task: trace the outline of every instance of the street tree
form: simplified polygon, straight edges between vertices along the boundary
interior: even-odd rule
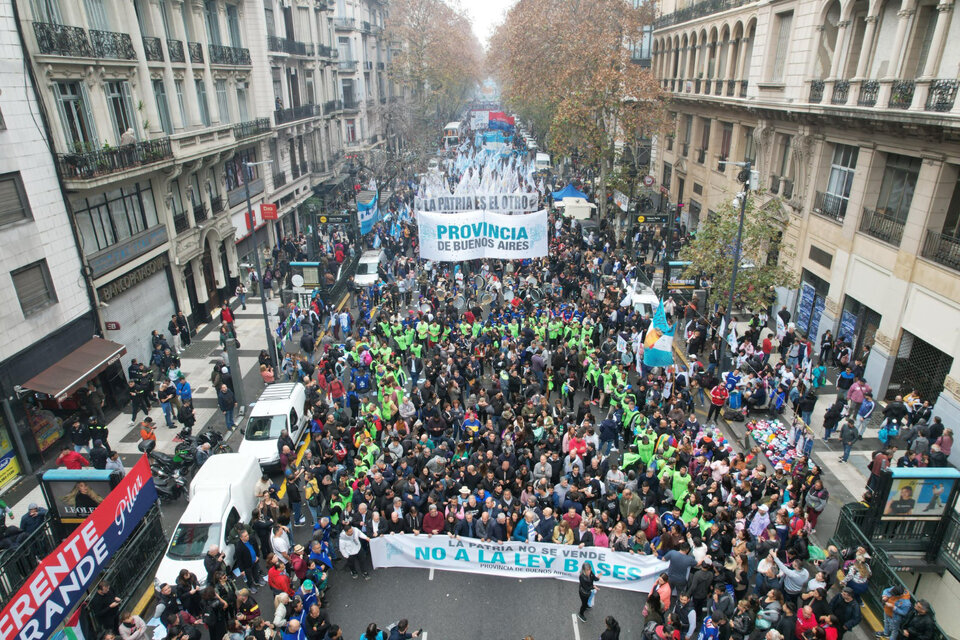
[[[509,107],[531,123],[536,134],[545,135],[549,148],[555,153],[576,155],[584,164],[599,166],[600,180],[597,198],[601,216],[606,216],[609,179],[624,147],[659,132],[665,121],[664,101],[659,84],[651,72],[631,60],[631,49],[640,42],[644,27],[653,19],[653,5],[624,0],[519,0],[492,36],[488,64],[500,82],[503,95]],[[627,215],[618,209],[618,219]]]
[[[404,89],[405,99],[390,102],[384,109],[384,115],[398,134],[410,145],[423,144],[423,149],[410,149],[425,154],[439,136],[442,125],[458,116],[482,77],[483,51],[471,28],[469,20],[461,9],[440,0],[392,0],[385,30],[392,55],[387,70],[389,79]]]
[[[771,287],[796,288],[796,276],[788,266],[780,263],[779,256],[781,249],[787,249],[781,236],[785,226],[779,215],[779,202],[775,199],[763,203],[761,194],[750,193],[747,199],[741,245],[741,256],[735,292],[736,303],[751,311],[768,307]],[[684,277],[691,278],[702,274],[711,284],[711,293],[715,301],[725,307],[728,301],[740,213],[740,197],[732,197],[699,224],[694,240],[680,251],[678,259],[692,263],[685,269]]]

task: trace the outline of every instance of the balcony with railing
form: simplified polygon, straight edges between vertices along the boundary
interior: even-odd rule
[[[55,55],[73,57],[94,57],[93,51],[84,28],[41,22],[34,22],[33,26],[39,52],[45,55]]]
[[[323,112],[325,116],[329,116],[343,109],[343,103],[338,100],[331,100],[324,103],[323,108]]]
[[[221,45],[209,44],[208,48],[210,56],[210,63],[213,64],[235,66],[250,66],[251,64],[249,49],[242,47],[236,47]]]
[[[844,220],[848,203],[848,199],[824,192],[817,191],[812,212],[816,214],[840,223]]]
[[[87,180],[170,159],[173,157],[170,139],[166,137],[160,139],[138,142],[132,144],[82,152],[57,155],[58,165],[65,180]]]
[[[793,195],[794,183],[792,179],[781,177],[781,187],[780,194],[783,198],[787,199],[791,199]]]
[[[198,224],[203,222],[208,219],[208,212],[204,204],[202,202],[193,206],[193,211],[194,221]]]
[[[810,82],[809,102],[813,104],[817,104],[822,103],[825,86],[825,82],[822,80],[814,80]]]
[[[270,118],[259,118],[257,119],[241,123],[234,126],[234,137],[239,140],[265,133],[269,133],[272,130]]]
[[[705,164],[706,153],[708,151],[704,148],[696,149],[695,161],[700,164]]]
[[[211,204],[210,209],[213,215],[220,213],[223,209],[223,201],[222,197],[218,195],[218,196],[211,198]]]
[[[869,107],[874,107],[877,103],[880,87],[879,81],[875,80],[866,80],[861,83],[857,102],[858,106]]]
[[[888,107],[892,109],[908,109],[912,103],[916,86],[915,82],[911,81],[894,81],[891,87],[891,93]]]
[[[942,233],[928,228],[921,251],[922,256],[956,271],[960,271],[960,237]]]
[[[291,165],[291,169],[292,179],[296,180],[300,177],[301,173],[300,172],[300,168],[298,164],[292,161]]]
[[[740,80],[740,90],[739,95],[742,99],[747,97],[747,92],[749,84],[747,80]]]
[[[668,151],[672,151],[674,146],[674,137],[672,136],[667,136],[666,139],[666,150]]]
[[[336,57],[337,51],[335,48],[325,45],[316,45],[316,51],[318,56],[324,58],[329,58]]]
[[[728,156],[724,155],[720,155],[718,158],[717,171],[723,173],[726,169]]]
[[[338,70],[342,72],[356,72],[358,65],[358,61],[354,60],[339,60],[337,64]]]
[[[335,29],[340,30],[355,30],[357,26],[355,18],[349,18],[339,17],[334,19],[334,25]]]
[[[204,60],[202,44],[197,42],[188,42],[188,50],[191,63],[196,64],[203,64]]]
[[[164,61],[163,49],[162,48],[161,39],[157,37],[146,37],[145,35],[142,39],[146,60],[153,62],[160,62]]]
[[[780,190],[781,180],[780,176],[771,173],[770,178],[770,193],[773,195],[778,195]]]
[[[361,103],[360,101],[355,99],[347,100],[345,99],[342,103],[343,110],[348,111],[354,111],[359,110]]]
[[[91,43],[95,57],[102,58],[125,60],[136,60],[136,53],[133,46],[131,36],[126,33],[119,33],[107,31],[95,30],[91,29],[89,32]]]
[[[680,146],[681,156],[686,157],[688,156],[690,143],[688,142],[683,142]]]
[[[174,211],[173,216],[173,220],[176,234],[180,234],[185,232],[191,228],[189,219],[185,211]]]
[[[291,55],[306,56],[312,56],[314,49],[313,45],[281,37],[268,35],[268,50],[271,52],[286,53]]]
[[[754,0],[707,0],[686,7],[668,14],[661,16],[654,21],[654,29],[661,29],[688,21],[742,6]]]
[[[960,81],[956,79],[934,79],[929,86],[929,91],[925,106],[927,111],[944,112],[948,112],[952,110],[954,105]]]
[[[373,64],[375,64],[371,61],[364,61],[364,65],[363,67],[365,71],[372,71],[373,69]]]
[[[277,125],[284,124],[300,120],[318,116],[320,115],[320,109],[319,105],[311,104],[307,104],[299,106],[276,110],[274,116],[275,121]]]
[[[377,70],[385,70],[385,63],[383,62],[377,62],[376,64]]]
[[[171,63],[185,63],[185,55],[182,41],[174,39],[167,39],[167,48]]]
[[[286,173],[285,171],[281,171],[273,174],[273,184],[275,190],[280,188],[286,185],[287,181]]]
[[[888,215],[881,211],[871,209],[864,207],[861,221],[859,231],[865,234],[897,247],[899,247],[902,237],[904,226],[904,222],[893,216]]]
[[[831,104],[836,105],[846,105],[850,87],[850,82],[847,80],[837,80],[834,84],[831,99]]]

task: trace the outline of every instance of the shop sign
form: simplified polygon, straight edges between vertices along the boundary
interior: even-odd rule
[[[20,470],[18,462],[15,455],[15,453],[12,449],[0,456],[0,488],[4,487],[20,475]]]
[[[103,286],[98,289],[98,297],[101,302],[107,302],[118,295],[138,284],[142,281],[163,270],[169,262],[166,254],[161,254],[131,271]]]
[[[277,205],[273,203],[263,203],[260,205],[261,209],[261,218],[264,220],[278,220],[278,216]]]
[[[165,226],[161,225],[131,238],[91,257],[87,261],[94,278],[109,272],[163,244],[167,241],[167,231]]]

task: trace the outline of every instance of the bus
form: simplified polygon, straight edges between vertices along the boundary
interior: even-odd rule
[[[451,122],[446,124],[443,130],[443,144],[445,148],[449,148],[457,146],[460,144],[460,139],[463,127],[461,122]]]

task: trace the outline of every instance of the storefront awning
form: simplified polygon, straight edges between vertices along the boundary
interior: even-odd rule
[[[95,337],[90,340],[56,363],[26,382],[22,386],[31,390],[49,395],[59,400],[69,395],[82,386],[93,377],[118,360],[127,351],[124,346],[111,341]]]

